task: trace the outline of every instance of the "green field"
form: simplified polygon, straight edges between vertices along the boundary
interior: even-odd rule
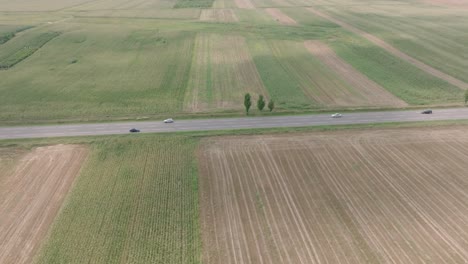
[[[395,95],[412,105],[424,105],[450,103],[458,103],[463,96],[463,91],[452,85],[435,77],[429,75],[406,62],[393,56],[379,48],[372,45],[364,39],[350,35],[345,41],[331,41],[330,45],[336,50],[339,55],[360,71]]]
[[[408,5],[402,3],[398,5],[379,5],[379,8],[362,6],[348,7],[337,5],[322,7],[329,13],[385,40],[406,53],[438,69],[464,81],[468,83],[468,44],[468,13],[467,9],[453,9],[429,7],[420,4]]]
[[[278,112],[300,112],[330,109],[360,109],[385,107],[362,96],[360,90],[304,49],[304,41],[317,40],[330,46],[344,61],[410,106],[461,105],[463,91],[423,71],[335,24],[308,11],[305,7],[313,7],[381,38],[410,55],[462,81],[467,81],[466,39],[468,30],[465,11],[452,7],[437,8],[426,4],[399,1],[392,4],[361,1],[259,0],[251,1],[218,0],[214,1],[190,0],[151,1],[147,0],[90,1],[72,0],[63,1],[47,0],[16,2],[0,0],[0,125],[38,123],[139,119],[158,119],[169,116],[243,115],[242,97],[244,93],[260,94],[275,101]],[[294,26],[282,25],[263,8],[274,7],[298,23]],[[215,16],[207,21],[200,21],[201,10],[211,9]],[[432,21],[434,17],[441,17],[440,23]],[[394,15],[399,9],[404,10],[400,15]]]
[[[91,153],[71,191],[60,214],[52,228],[49,238],[38,255],[37,263],[199,263],[201,247],[198,218],[198,193],[197,172],[194,153],[198,142],[188,137],[155,136],[131,137],[125,136],[105,139],[101,138],[90,143]]]

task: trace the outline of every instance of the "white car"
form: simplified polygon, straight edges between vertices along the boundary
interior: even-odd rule
[[[165,119],[164,122],[165,123],[174,123],[174,120],[171,118],[167,118],[169,119]]]
[[[334,113],[336,114],[332,114],[331,117],[334,118],[341,118],[342,116],[342,114],[338,113]]]

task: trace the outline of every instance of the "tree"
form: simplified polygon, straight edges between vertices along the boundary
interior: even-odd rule
[[[261,112],[264,108],[266,103],[264,99],[263,95],[259,95],[259,98],[257,102],[257,107]]]
[[[249,112],[249,110],[250,108],[252,103],[251,102],[251,97],[249,93],[246,93],[244,97],[244,104],[246,111],[247,116]]]
[[[270,100],[268,104],[268,109],[269,107],[270,112],[272,112],[274,108],[275,107],[274,102],[273,100]]]
[[[465,104],[468,102],[468,90],[467,91],[466,89],[464,98]]]

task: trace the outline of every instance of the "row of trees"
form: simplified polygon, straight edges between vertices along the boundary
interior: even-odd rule
[[[246,93],[244,97],[244,107],[245,105],[246,114],[248,115],[250,109],[252,104],[251,97],[252,96],[248,93]],[[263,95],[259,95],[259,97],[257,101],[257,106],[258,110],[262,111],[264,108],[266,104]],[[273,100],[270,100],[268,104],[268,109],[272,112],[275,106]],[[468,101],[468,89],[465,93],[464,98],[464,99],[466,105]]]
[[[246,93],[244,97],[244,107],[245,105],[246,114],[248,115],[251,105],[252,105],[251,96],[249,93]],[[259,97],[257,101],[257,106],[258,110],[262,111],[264,108],[266,104],[265,100],[263,96],[264,95],[259,95]],[[274,101],[272,100],[270,100],[268,104],[268,109],[272,112],[275,106]]]

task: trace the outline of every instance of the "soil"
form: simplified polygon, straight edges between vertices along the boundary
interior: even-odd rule
[[[236,136],[205,139],[199,150],[201,220],[204,264],[252,263],[432,263],[468,263],[468,177],[468,127],[463,127],[445,128],[396,129],[328,132],[289,135]]]
[[[69,145],[56,145],[45,147],[39,147],[21,157],[11,170],[0,171],[0,263],[31,263],[47,234],[50,227],[59,211],[64,200],[80,170],[82,164],[86,158],[88,151],[83,146]]]

